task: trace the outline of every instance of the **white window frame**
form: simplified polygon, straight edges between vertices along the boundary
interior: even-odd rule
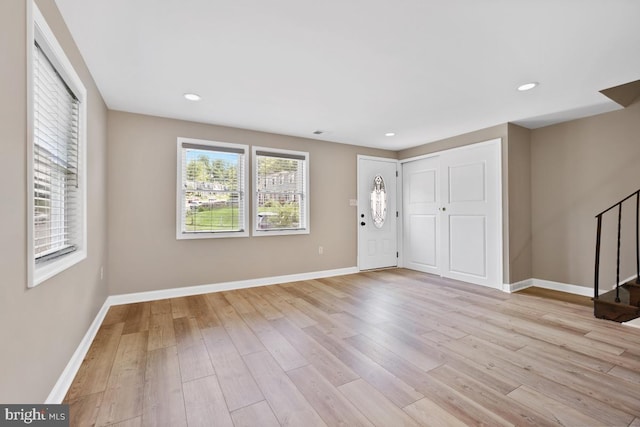
[[[28,261],[27,284],[29,288],[34,287],[85,259],[87,255],[87,215],[86,192],[87,188],[86,173],[86,148],[87,92],[83,84],[36,4],[27,0],[27,146],[27,182],[28,186],[27,221],[27,257]],[[77,210],[78,216],[76,222],[77,247],[75,251],[51,260],[36,264],[34,238],[35,234],[34,201],[34,146],[35,142],[34,97],[34,58],[33,51],[36,41],[64,82],[79,101],[78,122],[78,193]]]
[[[265,147],[252,146],[252,182],[253,194],[252,203],[253,207],[252,212],[252,235],[257,237],[262,236],[272,236],[291,235],[310,234],[310,202],[309,183],[310,157],[308,152],[305,152]],[[258,199],[259,195],[258,188],[258,169],[257,165],[258,157],[258,152],[264,152],[277,156],[278,154],[289,155],[304,157],[304,189],[303,204],[304,214],[303,219],[304,223],[304,227],[298,229],[266,230],[258,228]]]
[[[247,145],[190,138],[177,137],[177,164],[176,207],[176,237],[178,240],[189,239],[244,237],[249,236],[249,227],[248,223],[249,215],[249,191],[248,186],[249,172],[248,168],[249,146]],[[183,164],[182,160],[183,152],[183,144],[190,144],[203,146],[209,148],[214,152],[216,148],[240,150],[244,151],[243,162],[243,182],[240,191],[243,196],[243,223],[240,231],[202,232],[183,232],[183,211],[184,207],[183,194]]]

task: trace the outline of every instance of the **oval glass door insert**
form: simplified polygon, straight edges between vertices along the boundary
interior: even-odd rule
[[[370,197],[371,201],[371,214],[374,226],[377,228],[382,228],[386,219],[387,207],[387,197],[384,180],[381,175],[376,175],[374,179],[373,186]]]

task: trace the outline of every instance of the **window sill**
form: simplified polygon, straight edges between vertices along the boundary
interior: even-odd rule
[[[207,239],[226,238],[230,238],[249,237],[249,233],[246,231],[241,231],[237,232],[210,232],[188,233],[178,232],[176,236],[177,241],[178,240]]]
[[[87,258],[87,254],[85,250],[78,250],[74,252],[54,260],[49,261],[38,265],[33,264],[32,267],[31,276],[28,285],[29,288],[34,288],[42,283]]]
[[[253,230],[252,236],[255,237],[276,236],[291,235],[295,235],[310,234],[310,231],[307,227],[306,229],[286,230]]]

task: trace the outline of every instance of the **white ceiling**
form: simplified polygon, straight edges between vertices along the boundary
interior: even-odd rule
[[[414,146],[510,121],[534,127],[621,108],[597,91],[640,79],[640,1],[634,0],[123,0],[55,0],[109,108],[119,110],[395,150]],[[518,92],[515,87],[531,80],[541,84],[530,92]],[[191,91],[203,96],[200,102],[186,101],[182,95]],[[321,137],[311,134],[316,129],[327,131]],[[396,132],[396,137],[384,137],[385,132]]]

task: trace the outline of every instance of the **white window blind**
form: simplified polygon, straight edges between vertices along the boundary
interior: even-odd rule
[[[256,148],[254,153],[255,169],[255,223],[255,232],[259,234],[271,232],[276,232],[280,234],[296,232],[308,232],[308,153],[280,150],[273,150]]]
[[[33,171],[33,240],[34,255],[36,264],[48,261],[74,251],[78,248],[81,238],[78,225],[80,220],[78,151],[79,108],[80,102],[61,77],[38,44],[34,42],[33,65],[33,92],[34,96],[33,115],[34,124]]]
[[[246,206],[246,146],[179,138],[179,171],[178,216],[178,238],[209,237],[221,237],[235,235],[246,235]]]

